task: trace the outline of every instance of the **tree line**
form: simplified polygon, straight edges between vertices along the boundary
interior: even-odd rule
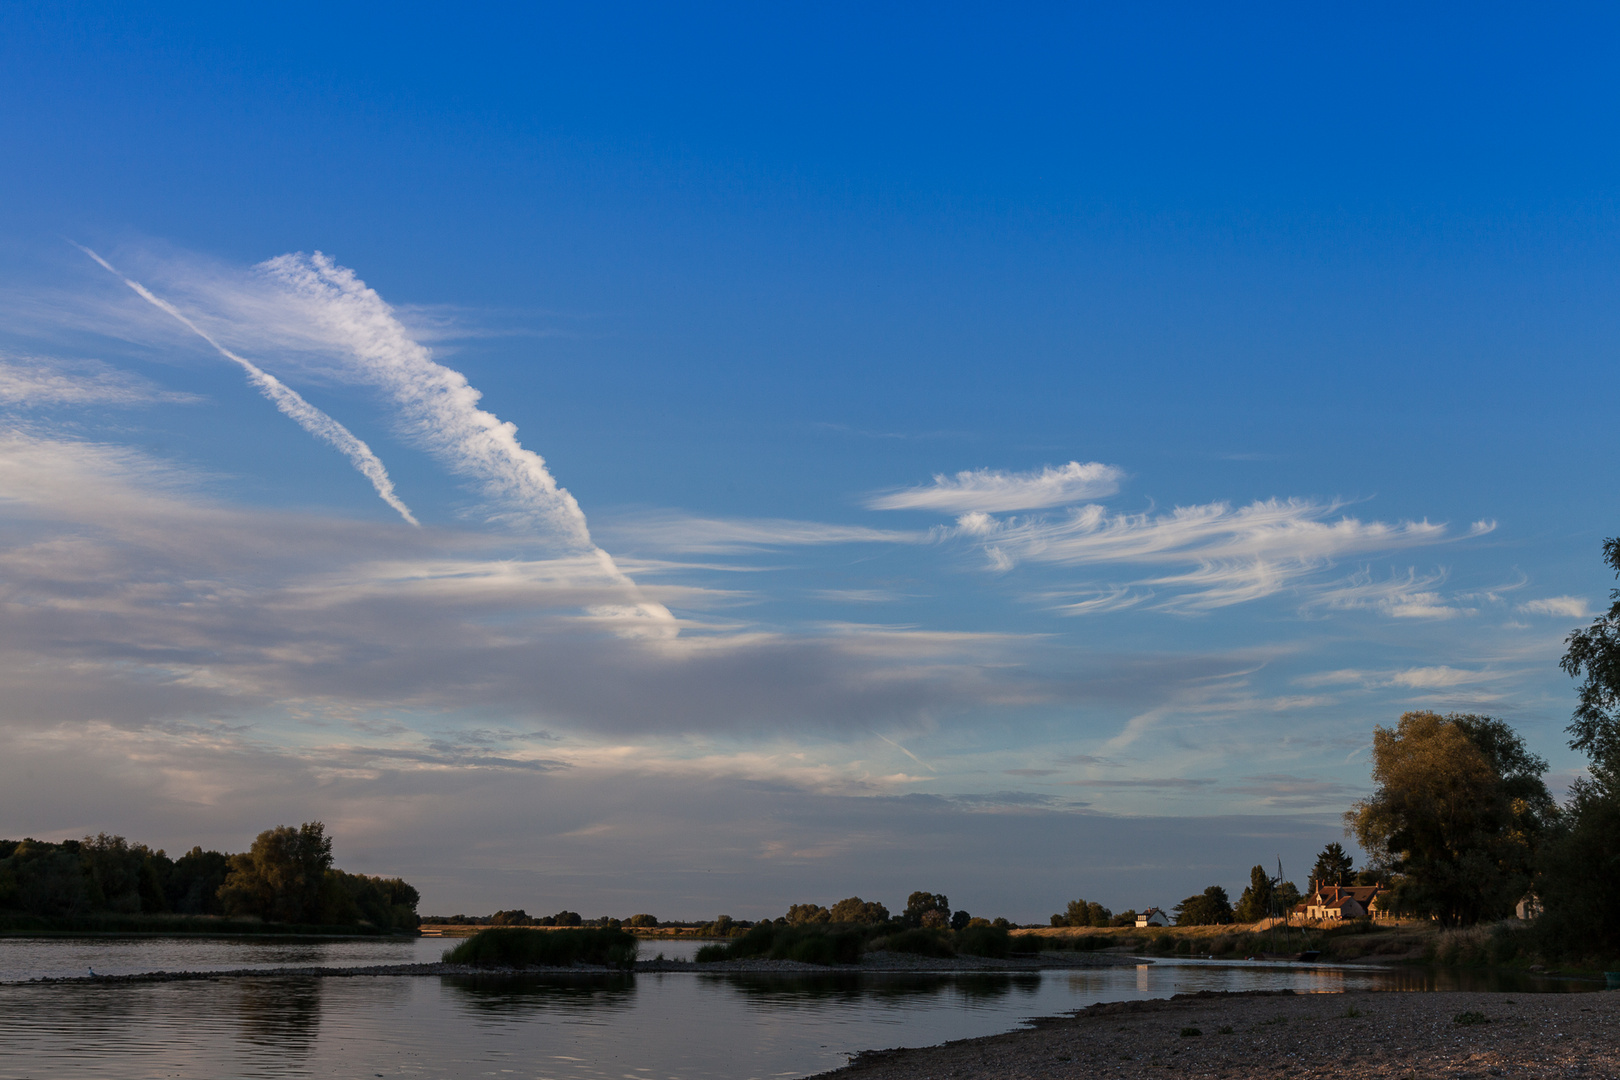
[[[416,927],[418,891],[402,880],[349,873],[333,867],[332,843],[320,821],[296,827],[282,826],[261,832],[246,853],[228,854],[195,847],[176,860],[157,849],[106,834],[55,843],[33,840],[0,840],[0,910],[50,919],[102,914],[159,914],[248,917],[279,923],[330,926],[368,925],[389,931]]]
[[[1566,730],[1571,748],[1587,756],[1587,775],[1573,782],[1566,804],[1558,805],[1542,780],[1549,763],[1531,751],[1507,722],[1486,715],[1407,711],[1392,728],[1375,727],[1372,752],[1374,793],[1345,812],[1345,827],[1370,857],[1360,872],[1339,843],[1327,844],[1310,875],[1317,886],[1381,885],[1377,906],[1388,914],[1426,918],[1449,928],[1510,918],[1522,902],[1536,913],[1534,939],[1547,956],[1620,957],[1620,748],[1620,589],[1613,589],[1610,609],[1568,636],[1560,667],[1580,682],[1577,708]],[[1177,926],[1248,922],[1289,911],[1302,901],[1298,887],[1256,865],[1236,906],[1217,884],[1175,905]],[[1053,925],[1100,926],[1124,924],[1099,904],[1076,900],[1052,919]],[[1619,537],[1604,542],[1603,561],[1620,578]]]

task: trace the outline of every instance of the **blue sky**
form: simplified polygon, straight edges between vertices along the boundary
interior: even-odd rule
[[[1367,784],[1370,732],[1411,708],[1487,712],[1513,722],[1564,784],[1581,764],[1563,745],[1573,691],[1556,666],[1564,636],[1606,597],[1598,545],[1614,531],[1615,76],[1609,12],[1466,7],[1343,12],[859,7],[281,10],[58,5],[0,13],[0,610],[0,835],[120,831],[161,845],[241,847],[267,825],[323,817],[346,867],[416,880],[430,908],[761,916],[797,902],[942,890],[970,910],[1036,920],[1078,895],[1120,908],[1164,904],[1279,857],[1297,878]]]

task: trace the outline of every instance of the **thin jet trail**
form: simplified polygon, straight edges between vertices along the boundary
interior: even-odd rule
[[[418,520],[398,496],[383,464],[367,444],[326,413],[310,404],[295,391],[248,360],[226,348],[170,303],[157,296],[141,284],[123,275],[98,254],[86,246],[73,244],[149,303],[169,315],[206,342],[223,356],[242,367],[251,383],[281,411],[314,436],[328,443],[348,457],[355,468],[371,482],[380,497],[411,525],[420,527]]]

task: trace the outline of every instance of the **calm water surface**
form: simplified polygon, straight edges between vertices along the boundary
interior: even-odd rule
[[[1579,984],[1346,968],[1161,961],[1140,966],[1000,975],[909,976],[843,975],[777,977],[682,973],[562,978],[228,978],[215,981],[126,985],[0,985],[0,1078],[63,1075],[103,1077],[468,1076],[670,1080],[801,1076],[842,1065],[849,1054],[867,1048],[923,1045],[1012,1029],[1029,1017],[1061,1013],[1099,1001],[1157,997],[1197,989],[1473,989],[1515,992],[1589,988]],[[0,941],[0,971],[68,973],[81,958],[110,974],[121,961],[139,970],[397,962],[436,958],[451,942],[433,939],[387,942]],[[690,951],[693,942],[650,942],[642,955]]]

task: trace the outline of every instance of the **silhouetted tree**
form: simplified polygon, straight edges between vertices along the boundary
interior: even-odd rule
[[[248,853],[229,856],[229,872],[219,894],[228,914],[257,916],[271,922],[308,923],[319,922],[327,871],[332,866],[332,843],[321,822],[310,822],[296,829],[285,825],[259,833]]]
[[[812,904],[795,904],[790,907],[785,915],[788,925],[826,924],[832,921],[832,917],[827,908]]]
[[[909,895],[906,908],[901,918],[908,926],[948,926],[951,910],[948,899],[945,895],[919,891]]]
[[[1587,754],[1589,776],[1571,784],[1570,799],[1545,849],[1535,888],[1544,910],[1536,922],[1536,931],[1551,952],[1606,959],[1620,956],[1620,814],[1620,589],[1611,590],[1611,607],[1587,628],[1570,633],[1561,666],[1568,675],[1582,679],[1578,704],[1568,729],[1571,747]],[[1609,538],[1603,546],[1603,560],[1620,577],[1620,538]]]
[[[1329,842],[1320,853],[1310,875],[1318,888],[1326,886],[1348,886],[1351,882],[1353,874],[1353,860],[1338,842]]]
[[[1212,885],[1199,894],[1187,898],[1175,907],[1176,925],[1181,926],[1211,925],[1231,923],[1233,919],[1233,911],[1227,894],[1222,886]]]
[[[831,909],[832,922],[865,925],[878,925],[889,921],[890,913],[882,903],[864,901],[856,895],[837,902]]]

